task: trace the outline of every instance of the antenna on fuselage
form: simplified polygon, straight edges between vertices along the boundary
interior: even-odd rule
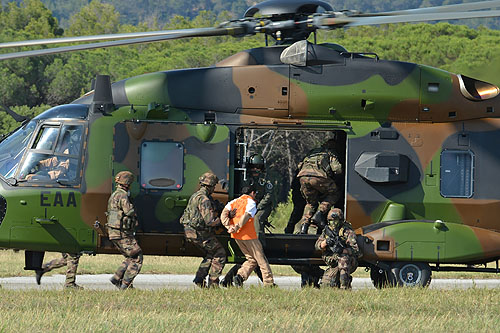
[[[7,106],[3,104],[0,103],[0,105],[5,111],[8,114],[17,122],[22,122],[29,118],[18,114]]]
[[[90,113],[101,112],[105,115],[114,110],[114,106],[112,92],[110,77],[109,75],[97,75],[95,79],[92,83],[94,90],[93,100],[91,104]]]

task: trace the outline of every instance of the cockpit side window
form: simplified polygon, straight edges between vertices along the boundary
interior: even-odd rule
[[[0,174],[5,178],[13,178],[29,143],[36,126],[36,121],[30,121],[30,122],[20,127],[0,142]]]
[[[79,162],[81,160],[80,155],[82,148],[84,129],[83,124],[73,124],[51,125],[42,125],[32,145],[30,150],[27,154],[19,171],[17,179],[21,181],[36,182],[56,182],[60,183],[64,182],[64,185],[78,185],[80,178],[80,172],[81,166]]]
[[[42,150],[46,150],[53,151],[59,131],[59,126],[43,126],[39,132],[33,145],[32,149]]]

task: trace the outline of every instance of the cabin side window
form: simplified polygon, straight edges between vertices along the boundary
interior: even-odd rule
[[[63,182],[67,185],[78,184],[80,177],[80,164],[84,130],[84,126],[75,124],[44,124],[40,128],[22,164],[17,178],[22,181],[35,182]]]
[[[141,146],[141,155],[140,178],[141,187],[145,189],[179,190],[182,189],[184,181],[183,173],[184,167],[184,148],[183,144],[176,142],[143,142]]]
[[[453,150],[444,150],[441,154],[440,185],[440,192],[443,197],[470,198],[473,194],[473,182],[474,156],[471,151]]]

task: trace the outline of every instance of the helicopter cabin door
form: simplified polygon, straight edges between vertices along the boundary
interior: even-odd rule
[[[227,188],[229,176],[230,133],[228,127],[211,124],[194,124],[174,122],[136,122],[128,121],[119,123],[115,126],[113,160],[113,175],[123,170],[128,170],[136,175],[136,179],[131,188],[131,197],[138,215],[139,225],[137,233],[183,233],[183,228],[179,221],[190,197],[198,188],[199,178],[203,173],[210,171],[217,175],[220,180],[212,197],[226,203],[228,196]]]

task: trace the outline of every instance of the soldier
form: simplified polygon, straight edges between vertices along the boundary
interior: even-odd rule
[[[210,172],[205,172],[199,179],[200,189],[191,196],[187,206],[180,220],[184,227],[186,239],[202,250],[205,255],[196,273],[193,282],[200,287],[205,287],[205,278],[209,274],[208,287],[217,287],[219,284],[219,279],[226,261],[226,252],[215,236],[213,228],[221,223],[216,207],[216,203],[211,196],[215,189],[218,180],[217,176]]]
[[[325,272],[322,279],[322,286],[339,287],[342,289],[350,289],[352,280],[351,274],[355,271],[358,265],[358,260],[362,255],[358,246],[355,234],[350,223],[344,220],[342,209],[337,208],[332,208],[327,215],[328,224],[323,230],[315,245],[316,249],[323,252],[322,257],[325,262],[329,267]]]
[[[125,257],[125,259],[111,278],[110,282],[118,288],[122,290],[133,288],[133,280],[139,273],[142,267],[143,261],[143,253],[134,236],[138,223],[134,207],[129,198],[129,190],[130,186],[134,180],[134,175],[128,171],[121,171],[116,175],[115,180],[117,187],[108,200],[107,223],[108,236],[115,246]]]
[[[41,277],[46,273],[51,271],[51,270],[65,266],[67,266],[66,274],[66,278],[64,288],[84,289],[75,283],[77,269],[79,264],[80,254],[75,254],[63,253],[61,258],[54,259],[47,263],[43,264],[41,270],[36,270],[36,281],[39,286],[41,282]]]
[[[299,165],[299,171],[298,175],[300,182],[301,193],[306,201],[306,205],[301,220],[301,233],[306,235],[311,222],[319,226],[325,223],[327,213],[340,197],[340,192],[334,180],[335,176],[342,173],[342,167],[335,153],[335,139],[330,139],[323,144],[321,148],[313,149],[304,159]]]
[[[243,187],[248,186],[252,186],[256,189],[257,211],[254,218],[255,226],[259,233],[264,233],[264,227],[269,225],[268,219],[273,209],[273,196],[275,188],[273,183],[266,178],[268,178],[265,169],[265,162],[263,157],[259,154],[252,154],[249,159],[248,167],[249,171],[247,175],[248,178]]]

